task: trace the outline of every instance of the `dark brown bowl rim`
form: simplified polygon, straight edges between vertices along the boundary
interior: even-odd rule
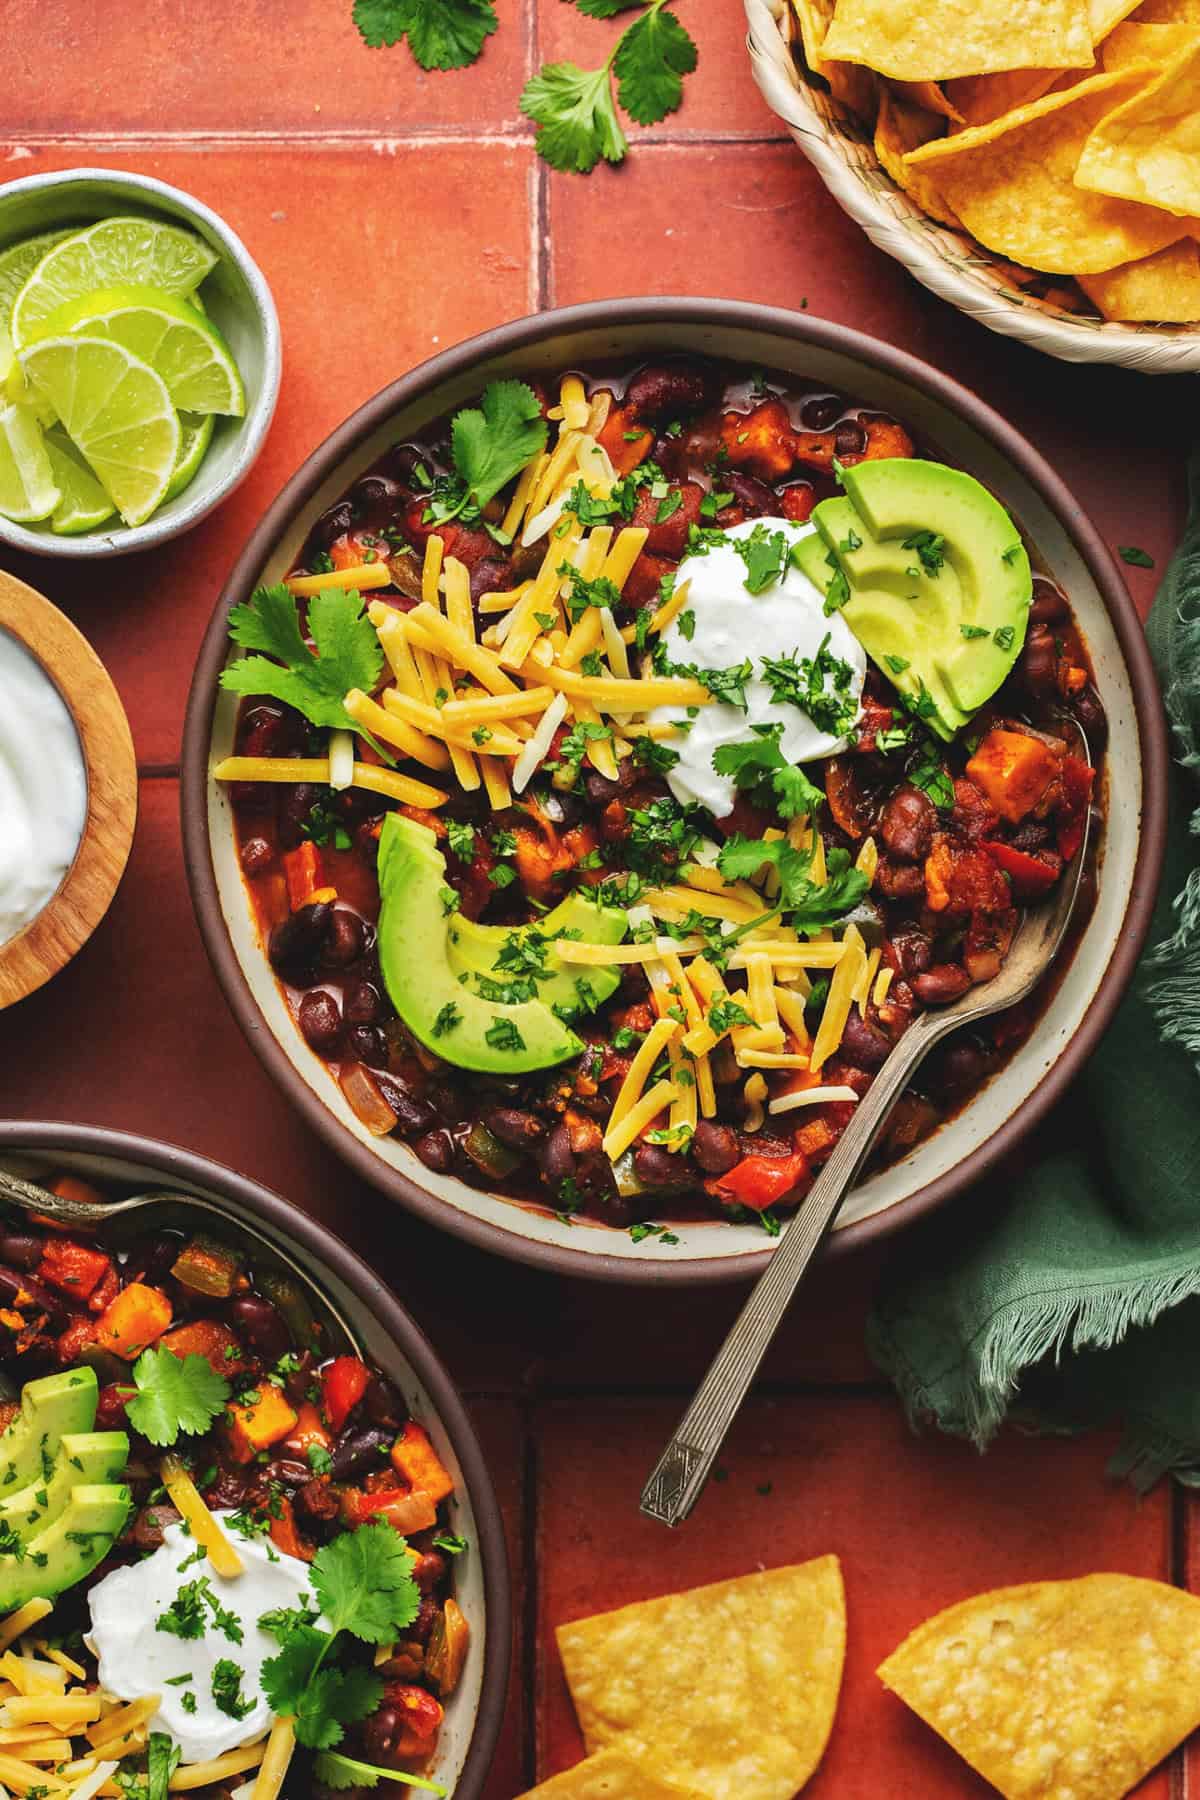
[[[497,1496],[477,1435],[452,1380],[423,1331],[369,1266],[330,1230],[267,1187],[199,1153],[163,1141],[104,1127],[53,1121],[0,1121],[0,1154],[26,1151],[92,1155],[147,1165],[161,1171],[165,1180],[214,1191],[268,1222],[331,1269],[373,1314],[411,1365],[428,1394],[458,1458],[473,1509],[484,1584],[486,1630],[479,1704],[462,1773],[454,1789],[454,1800],[478,1800],[490,1770],[505,1711],[511,1654],[513,1612],[506,1542]]]
[[[766,332],[866,361],[958,414],[1019,470],[1056,517],[1095,580],[1119,641],[1131,683],[1142,754],[1143,792],[1139,852],[1122,934],[1076,1034],[1019,1109],[980,1146],[921,1191],[829,1237],[826,1254],[844,1254],[912,1223],[982,1179],[1046,1115],[1090,1056],[1117,1008],[1149,929],[1165,848],[1169,760],[1166,729],[1156,675],[1139,618],[1111,552],[1069,488],[1028,440],[976,394],[916,357],[837,322],[758,304],[690,297],[649,297],[570,306],[527,317],[484,332],[426,361],[364,403],[309,456],[268,509],[233,568],[206,631],[191,687],[184,731],[181,776],[184,854],[197,918],[210,960],[240,1027],[270,1074],[313,1128],[360,1176],[425,1219],[483,1248],[557,1274],[630,1284],[706,1284],[757,1277],[769,1261],[771,1248],[738,1257],[736,1261],[646,1262],[535,1242],[454,1208],[386,1164],[347,1130],[297,1072],[264,1019],[238,963],[219,901],[207,830],[208,764],[219,670],[226,656],[228,610],[248,597],[259,572],[290,519],[337,465],[402,407],[482,361],[531,349],[549,337],[573,331],[661,324],[732,326]]]

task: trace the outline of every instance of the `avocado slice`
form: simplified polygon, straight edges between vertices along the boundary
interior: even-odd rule
[[[928,669],[937,674],[954,704],[966,715],[979,708],[1005,680],[1023,646],[1032,596],[1032,575],[1027,551],[1012,517],[985,487],[965,471],[922,459],[884,458],[846,468],[841,475],[846,496],[862,523],[861,535],[885,541],[937,540],[916,558],[930,578],[925,593],[952,572],[959,590],[955,630],[930,629],[926,635]],[[825,533],[819,517],[827,502],[813,510],[820,532]],[[846,621],[856,628],[849,612]]]
[[[73,1489],[77,1486],[114,1483],[123,1473],[129,1456],[129,1439],[123,1431],[64,1434],[60,1441],[53,1472],[48,1480],[39,1480],[10,1494],[0,1501],[0,1539],[7,1539],[6,1528],[24,1541],[43,1530],[60,1516],[69,1503]]]
[[[0,1611],[8,1612],[39,1596],[51,1598],[80,1582],[104,1559],[122,1529],[131,1506],[130,1489],[123,1484],[76,1484],[63,1511],[50,1525],[15,1548],[0,1550]],[[0,1543],[9,1544],[8,1535],[0,1533]]]
[[[98,1402],[98,1386],[95,1370],[83,1365],[24,1384],[21,1397],[21,1409],[0,1436],[0,1501],[22,1489],[49,1481],[54,1474],[63,1435],[89,1432],[93,1426]]]
[[[395,812],[387,816],[381,832],[378,865],[381,904],[377,928],[382,977],[399,1017],[422,1043],[454,1066],[492,1073],[517,1074],[553,1066],[583,1052],[583,1043],[542,999],[507,1005],[485,999],[471,989],[468,969],[456,969],[450,959],[450,929],[454,911],[446,912],[446,863],[432,831]]]
[[[553,940],[568,934],[585,943],[615,945],[623,939],[628,923],[623,911],[603,906],[577,890],[531,925],[516,927],[483,924],[454,914],[449,921],[449,958],[452,969],[501,983],[512,978],[512,971],[496,966],[499,955],[516,940],[516,948],[545,939],[544,975],[536,975],[537,997],[566,1021],[596,1009],[616,991],[620,981],[620,969],[612,965],[568,965],[559,959]]]

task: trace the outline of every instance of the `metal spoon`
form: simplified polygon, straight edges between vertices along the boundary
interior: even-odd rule
[[[179,1223],[178,1216],[203,1212],[219,1221],[222,1233],[247,1240],[283,1268],[303,1287],[323,1321],[355,1355],[363,1355],[360,1338],[333,1301],[298,1262],[265,1234],[209,1200],[191,1194],[160,1190],[100,1204],[62,1197],[0,1167],[0,1197],[27,1211],[37,1213],[65,1226],[93,1228],[104,1227],[117,1218],[148,1209],[170,1208],[177,1217],[168,1217],[167,1223]]]
[[[707,1481],[727,1435],[797,1287],[833,1223],[891,1109],[927,1053],[950,1032],[1004,1010],[1027,997],[1045,973],[1063,942],[1080,889],[1090,827],[1090,809],[1073,866],[1048,903],[1025,912],[1009,953],[997,976],[940,1010],[922,1013],[901,1036],[788,1226],[644,1488],[639,1509],[649,1517],[674,1528],[688,1517]]]

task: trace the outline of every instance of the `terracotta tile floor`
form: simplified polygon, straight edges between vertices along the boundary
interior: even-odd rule
[[[280,305],[287,361],[280,409],[265,455],[237,497],[175,549],[82,574],[33,559],[2,559],[70,611],[110,665],[131,715],[144,779],[132,867],[107,922],[56,985],[0,1018],[0,1105],[7,1116],[74,1119],[135,1129],[198,1148],[280,1189],[372,1253],[470,1395],[506,1511],[518,1598],[516,1664],[504,1736],[486,1800],[504,1800],[572,1759],[579,1748],[553,1648],[554,1623],[641,1595],[832,1549],[845,1561],[852,1623],[846,1689],[831,1752],[811,1791],[840,1800],[977,1794],[982,1788],[874,1682],[874,1664],[919,1617],[961,1594],[1023,1578],[1107,1567],[1193,1580],[1183,1501],[1163,1493],[1142,1504],[1104,1482],[1105,1443],[1007,1439],[982,1461],[961,1445],[912,1437],[863,1355],[861,1319],[885,1251],[834,1264],[795,1310],[727,1456],[727,1472],[682,1534],[668,1538],[637,1518],[635,1497],[656,1450],[740,1301],[737,1292],[627,1296],[514,1268],[434,1235],[351,1179],[275,1093],[231,1021],[203,958],[183,880],[175,778],[182,713],[196,647],[227,570],[259,512],[311,447],[386,380],[474,330],[553,304],[642,292],[706,293],[802,306],[931,357],[1010,414],[1056,462],[1110,542],[1142,544],[1162,563],[1180,529],[1183,450],[1195,414],[1191,388],[1052,363],[978,329],[919,289],[842,215],[760,102],[747,71],[739,0],[683,6],[702,48],[683,112],[636,142],[629,165],[585,180],[547,175],[515,104],[527,70],[557,56],[596,57],[609,32],[555,0],[502,0],[502,27],[476,69],[454,77],[421,76],[403,50],[373,53],[358,45],[346,0],[297,0],[282,30],[277,9],[215,0],[200,14],[153,0],[136,7],[10,0],[1,173],[13,176],[81,163],[148,169],[193,191],[226,214],[262,262]],[[1148,606],[1155,576],[1129,569],[1137,600]],[[1182,1764],[1144,1791],[1182,1793]]]

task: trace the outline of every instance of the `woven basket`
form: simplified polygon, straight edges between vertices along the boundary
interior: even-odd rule
[[[904,265],[923,285],[987,327],[1066,361],[1116,364],[1152,375],[1200,372],[1200,328],[1111,322],[1073,313],[1014,286],[1012,266],[963,233],[933,221],[892,180],[875,157],[871,134],[862,122],[835,101],[822,80],[811,75],[803,63],[791,0],[745,0],[751,59],[757,84],[837,201],[879,247]]]

